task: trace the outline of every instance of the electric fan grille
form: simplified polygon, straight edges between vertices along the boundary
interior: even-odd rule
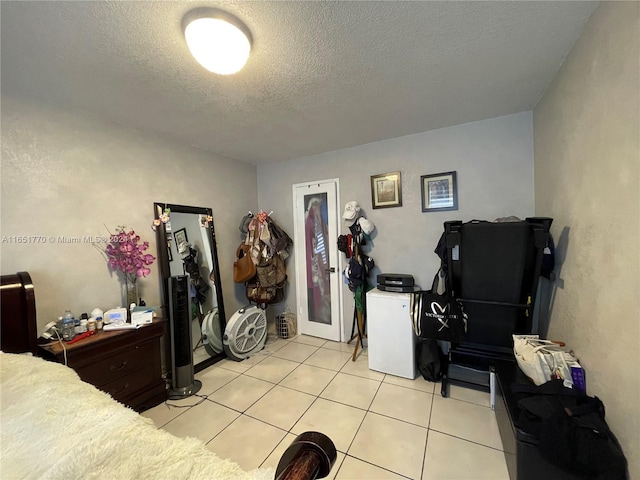
[[[250,356],[263,348],[267,335],[267,321],[266,316],[263,310],[255,306],[251,306],[239,310],[232,317],[227,325],[223,341],[224,350],[230,358],[237,360],[241,360]]]
[[[218,308],[214,307],[205,317],[201,326],[202,342],[207,352],[210,356],[214,356],[223,350],[221,328]]]
[[[245,353],[252,350],[259,342],[263,335],[263,333],[266,329],[266,319],[264,314],[255,312],[244,318],[237,330],[239,332],[236,337],[235,344],[236,348],[239,353]]]

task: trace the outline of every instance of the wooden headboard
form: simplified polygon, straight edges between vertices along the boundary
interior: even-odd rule
[[[30,275],[26,272],[19,272],[15,274],[1,276],[0,291],[0,330],[1,348],[3,352],[12,353],[30,352],[37,355],[37,331],[35,297],[34,288]]]

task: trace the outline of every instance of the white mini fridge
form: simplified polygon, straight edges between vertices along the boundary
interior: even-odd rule
[[[369,291],[366,295],[368,353],[369,369],[415,380],[416,374],[415,349],[417,338],[413,330],[410,308],[411,294],[381,291],[376,289]]]

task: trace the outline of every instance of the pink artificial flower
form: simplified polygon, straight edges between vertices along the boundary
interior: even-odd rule
[[[123,227],[119,227],[117,234],[112,235],[110,243],[106,246],[105,250],[108,260],[108,265],[111,269],[120,271],[128,275],[142,276],[145,277],[150,274],[150,269],[146,267],[154,262],[156,258],[152,255],[142,253],[149,248],[149,243],[145,241],[139,244],[141,238],[132,230],[126,232]]]
[[[149,275],[150,273],[150,269],[145,267],[141,267],[143,268],[139,268],[136,273],[138,277],[145,277]]]

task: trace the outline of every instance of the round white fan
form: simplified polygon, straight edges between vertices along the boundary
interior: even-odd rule
[[[202,342],[207,352],[210,356],[214,356],[223,350],[221,330],[219,316],[218,308],[213,308],[205,317],[202,323],[201,329],[202,337]]]
[[[264,310],[256,306],[248,306],[242,308],[233,314],[229,320],[226,327],[223,339],[223,346],[226,353],[232,360],[241,361],[249,357],[263,348],[267,337],[267,322]]]

